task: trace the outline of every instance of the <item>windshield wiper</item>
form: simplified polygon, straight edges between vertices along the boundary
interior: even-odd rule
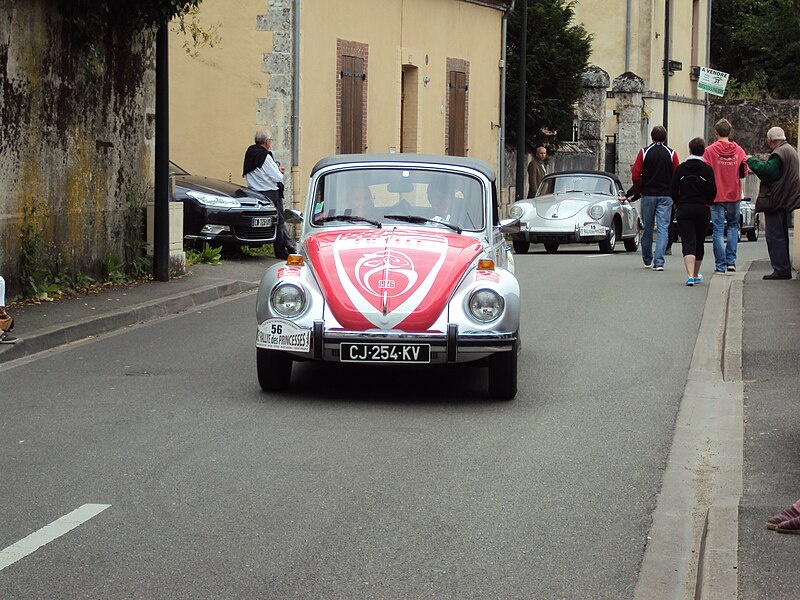
[[[382,223],[378,221],[357,215],[337,215],[333,216],[327,216],[317,221],[317,222],[322,223],[334,221],[345,222],[364,222],[375,226],[378,228],[382,228]]]
[[[414,215],[394,215],[386,214],[383,218],[398,220],[416,224],[429,223],[434,223],[446,226],[460,234],[462,233],[462,228],[458,226],[440,220]]]

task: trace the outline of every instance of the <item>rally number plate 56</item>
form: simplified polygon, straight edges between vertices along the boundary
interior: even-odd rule
[[[273,318],[266,320],[258,326],[256,344],[258,348],[303,352],[310,352],[311,329],[300,327],[287,319]]]
[[[430,344],[398,343],[348,343],[340,343],[340,362],[380,363],[430,363]]]

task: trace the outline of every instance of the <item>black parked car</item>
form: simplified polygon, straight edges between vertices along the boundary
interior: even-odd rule
[[[273,202],[257,192],[233,183],[191,174],[170,161],[170,176],[175,180],[175,200],[184,203],[184,240],[191,244],[202,245],[205,241],[214,246],[240,247],[245,246],[255,247],[274,242],[278,223],[277,210]]]

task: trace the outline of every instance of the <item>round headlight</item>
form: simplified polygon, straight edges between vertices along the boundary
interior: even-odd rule
[[[598,220],[604,215],[605,210],[602,204],[593,204],[590,208],[588,212],[589,216],[593,219]]]
[[[272,291],[270,297],[270,303],[274,311],[278,314],[285,317],[292,317],[301,313],[304,309],[306,305],[306,297],[304,289],[297,285],[289,283],[277,285]]]
[[[524,213],[524,208],[520,205],[516,204],[511,207],[509,215],[513,219],[517,219],[521,218]]]
[[[482,323],[489,323],[499,318],[504,309],[504,299],[495,291],[488,289],[480,289],[473,292],[469,298],[468,305],[471,316],[478,321]]]

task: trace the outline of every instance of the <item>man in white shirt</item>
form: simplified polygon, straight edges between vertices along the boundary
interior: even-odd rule
[[[270,149],[272,142],[271,133],[261,129],[255,135],[255,143],[246,150],[243,169],[243,175],[246,179],[249,188],[262,192],[278,191],[278,184],[283,182],[284,168],[277,165],[272,156]]]
[[[273,202],[278,210],[278,223],[274,245],[275,258],[284,258],[294,251],[289,234],[286,228],[283,216],[283,201],[282,197],[283,179],[285,168],[276,163],[270,150],[272,143],[272,136],[270,131],[260,129],[255,135],[255,143],[247,148],[244,159],[243,174],[249,188],[262,193]]]

